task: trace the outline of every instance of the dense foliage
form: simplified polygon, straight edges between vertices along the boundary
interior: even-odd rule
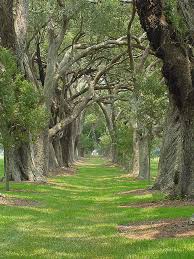
[[[0,81],[0,122],[1,120],[0,129],[0,142],[4,144],[4,146],[9,146],[21,143],[22,142],[26,142],[30,133],[32,138],[32,139],[36,136],[41,129],[45,125],[46,121],[46,111],[42,105],[42,95],[40,91],[36,90],[30,82],[24,79],[24,77],[19,71],[17,67],[16,61],[11,52],[5,49],[1,48],[0,51],[1,76]]]

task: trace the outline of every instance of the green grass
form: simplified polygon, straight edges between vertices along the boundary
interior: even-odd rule
[[[121,177],[124,172],[117,168],[109,168],[104,166],[102,160],[94,159],[82,165],[76,175],[72,176],[60,176],[50,179],[54,184],[39,185],[27,183],[12,183],[11,186],[12,191],[6,195],[39,201],[41,205],[34,207],[14,207],[0,206],[0,258],[85,258],[91,259],[99,258],[194,258],[194,238],[174,239],[167,239],[147,241],[140,241],[130,240],[120,236],[117,230],[117,226],[121,224],[126,224],[133,221],[139,221],[166,218],[189,217],[194,211],[194,207],[160,208],[119,208],[118,206],[122,204],[133,203],[139,201],[148,201],[156,199],[162,199],[163,195],[148,195],[142,196],[118,195],[118,192],[147,187],[147,181],[130,181],[126,178]],[[3,185],[0,183],[0,192],[3,192]]]
[[[158,166],[159,158],[154,158],[152,159],[151,160],[151,174],[154,179],[157,175],[158,171]]]

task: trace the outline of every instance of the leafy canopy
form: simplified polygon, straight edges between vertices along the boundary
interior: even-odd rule
[[[24,79],[18,70],[16,61],[10,50],[0,48],[0,63],[1,64],[0,79],[0,141],[3,145],[8,147],[15,144],[27,141],[29,134],[34,138],[45,124],[47,115],[45,110],[42,105],[42,96],[40,92],[34,88],[34,87],[31,83]]]

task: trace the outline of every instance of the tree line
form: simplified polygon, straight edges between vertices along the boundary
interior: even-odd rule
[[[150,153],[154,145],[159,146],[161,141],[161,151],[158,176],[154,187],[175,196],[193,195],[193,183],[194,168],[193,163],[193,76],[193,25],[194,9],[192,1],[167,0],[163,1],[151,1],[145,0],[127,1],[109,0],[105,1],[45,0],[41,1],[33,0],[2,0],[0,4],[0,101],[2,114],[0,130],[5,152],[5,170],[8,180],[16,180],[45,181],[49,171],[61,167],[68,167],[82,154],[101,145],[104,155],[110,155],[113,162],[122,164],[130,171],[130,175],[144,179],[150,178]]]

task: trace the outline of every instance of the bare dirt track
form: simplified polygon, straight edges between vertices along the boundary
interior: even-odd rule
[[[154,208],[171,207],[177,207],[190,206],[194,206],[194,200],[163,200],[161,201],[156,201],[146,202],[142,202],[131,204],[127,204],[121,205],[118,207],[127,208]]]
[[[129,225],[125,226],[119,226],[118,229],[121,234],[126,237],[135,240],[152,240],[164,238],[176,238],[189,237],[194,236],[194,225],[189,225],[188,221],[189,220],[180,218],[178,219],[167,219],[151,221],[147,221],[134,223],[130,223]]]
[[[1,205],[10,206],[20,206],[24,207],[22,206],[29,207],[34,207],[40,204],[38,203],[40,202],[24,199],[10,198],[0,194],[0,207]]]

